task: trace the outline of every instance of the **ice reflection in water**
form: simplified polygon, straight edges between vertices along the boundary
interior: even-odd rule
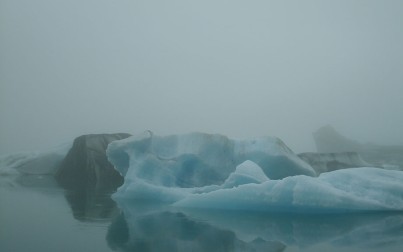
[[[87,190],[73,191],[65,191],[65,197],[71,208],[74,218],[80,221],[87,222],[91,222],[110,221],[111,218],[113,218],[119,214],[119,210],[116,205],[115,201],[111,200],[111,192],[96,191],[92,189]]]
[[[108,243],[111,248],[121,251],[274,251],[282,251],[286,248],[282,243],[278,242],[266,241],[259,239],[246,242],[238,239],[234,231],[218,228],[203,221],[198,221],[191,218],[182,213],[169,211],[163,208],[157,210],[153,207],[150,209],[135,207],[129,211],[124,211],[120,217],[113,222],[109,228],[107,237]]]
[[[337,251],[399,251],[403,245],[403,213],[395,213],[320,215],[289,215],[273,214],[269,215],[243,212],[182,210],[161,206],[143,204],[138,202],[118,202],[123,212],[109,227],[107,238],[109,246],[120,251],[161,251],[165,249],[172,251],[287,251],[287,247],[293,247],[295,251],[321,251],[315,248],[323,244]]]
[[[0,215],[1,223],[0,251],[53,251],[61,246],[67,251],[241,251],[341,251],[346,252],[371,251],[400,252],[403,245],[403,213],[390,213],[335,215],[266,215],[253,213],[185,210],[164,206],[124,201],[116,203],[110,198],[110,194],[90,189],[75,191],[61,189],[52,177],[34,176],[25,176],[14,179],[0,177]]]

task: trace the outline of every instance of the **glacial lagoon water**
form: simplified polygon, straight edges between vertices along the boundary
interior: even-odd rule
[[[0,178],[0,251],[5,252],[40,251],[208,251],[282,251],[286,252],[307,251],[313,252],[320,251],[356,252],[365,251],[401,252],[403,247],[403,213],[302,215],[260,214],[245,212],[201,211],[178,209],[162,205],[151,205],[145,202],[115,201],[111,198],[111,194],[92,191],[68,191],[58,186],[52,176],[24,176],[16,178],[5,176]]]

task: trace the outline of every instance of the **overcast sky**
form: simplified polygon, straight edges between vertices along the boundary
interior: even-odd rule
[[[148,129],[158,134],[166,134],[199,131],[224,134],[236,137],[246,137],[268,135],[279,137],[296,152],[315,150],[311,133],[323,125],[330,124],[343,134],[358,141],[403,144],[403,1],[399,0],[319,0],[315,1],[259,0],[242,1],[204,0],[200,1],[184,0],[157,1],[149,0],[0,0],[0,154],[51,147],[82,134],[122,132],[136,134]]]

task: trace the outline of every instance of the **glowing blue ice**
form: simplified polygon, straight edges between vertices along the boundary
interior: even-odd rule
[[[150,132],[141,136],[113,142],[109,146],[107,152],[109,159],[126,180],[114,196],[118,198],[165,202],[177,207],[255,211],[302,212],[329,212],[403,210],[403,172],[371,168],[354,168],[325,173],[317,177],[311,167],[297,157],[277,138],[259,138],[248,140],[233,140],[221,135],[212,135],[200,133],[162,137],[154,136]]]

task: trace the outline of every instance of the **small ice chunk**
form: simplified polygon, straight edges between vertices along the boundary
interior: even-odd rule
[[[259,166],[255,163],[249,160],[248,160],[237,166],[235,172],[231,174],[230,175],[227,179],[222,186],[222,188],[229,188],[236,187],[240,185],[251,183],[259,184],[269,180],[265,174]]]

